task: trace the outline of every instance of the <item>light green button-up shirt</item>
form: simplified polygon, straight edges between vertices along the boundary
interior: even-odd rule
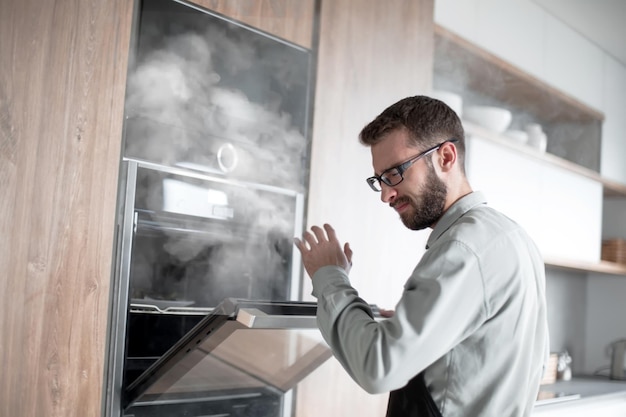
[[[350,284],[348,276],[342,268],[331,266],[322,267],[313,275],[313,294],[318,300],[318,325],[335,356],[357,383],[370,393],[383,393],[400,388],[421,371],[425,370],[425,378],[434,400],[445,417],[529,416],[532,412],[549,347],[545,295],[545,269],[541,254],[531,239],[520,226],[499,212],[487,206],[483,194],[474,192],[457,201],[442,217],[430,235],[424,255],[405,284],[402,296],[395,308],[394,318],[374,320],[368,305]]]

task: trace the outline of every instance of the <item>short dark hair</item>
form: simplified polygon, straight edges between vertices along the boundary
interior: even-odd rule
[[[447,105],[442,101],[422,95],[405,98],[391,105],[372,121],[362,129],[359,136],[360,142],[368,147],[377,143],[390,133],[398,129],[406,129],[410,140],[409,145],[425,149],[452,138],[456,138],[457,155],[464,173],[465,138],[463,126],[457,114]]]

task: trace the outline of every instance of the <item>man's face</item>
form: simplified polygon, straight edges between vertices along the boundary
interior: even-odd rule
[[[426,161],[434,156],[429,155],[412,164],[403,174],[403,180],[395,186],[382,185],[381,200],[387,203],[398,212],[402,221],[407,228],[414,230],[420,230],[434,225],[443,214],[447,195],[447,188],[443,181],[439,178],[433,166]],[[391,133],[380,142],[371,147],[373,166],[377,175],[414,157],[424,150],[408,146],[408,133],[402,129]]]

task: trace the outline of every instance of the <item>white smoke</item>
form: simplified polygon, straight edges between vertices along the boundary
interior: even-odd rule
[[[171,165],[182,162],[190,162],[209,165],[214,164],[215,146],[230,142],[241,155],[242,163],[233,175],[243,179],[295,189],[302,189],[300,166],[306,147],[306,138],[292,123],[292,115],[279,109],[282,98],[277,92],[267,91],[267,87],[248,82],[243,86],[246,90],[221,86],[222,77],[234,77],[254,67],[254,50],[251,45],[238,43],[227,37],[223,31],[209,28],[203,34],[193,33],[178,35],[165,39],[162,48],[153,51],[141,60],[128,79],[126,107],[129,118],[126,147],[126,155]],[[275,71],[271,76],[278,77],[278,82],[288,86],[292,81],[292,72]],[[247,89],[254,94],[265,94],[263,103],[254,102],[247,95]],[[220,66],[225,74],[221,75],[216,70],[213,58],[219,54]]]
[[[303,159],[307,150],[307,142],[299,126],[294,125],[292,115],[285,110],[284,96],[255,78],[246,79],[245,74],[259,70],[271,75],[271,80],[287,90],[307,76],[292,71],[293,66],[280,55],[280,47],[263,57],[270,61],[260,62],[255,46],[228,35],[223,28],[209,26],[201,32],[196,31],[158,39],[159,46],[138,57],[137,64],[128,76],[126,107],[127,117],[125,155],[171,166],[182,164],[205,167],[207,171],[250,182],[272,185],[303,192]],[[252,279],[261,280],[270,288],[284,266],[284,246],[281,241],[292,242],[294,213],[293,202],[285,204],[285,197],[270,198],[268,193],[258,193],[252,190],[243,189],[229,193],[229,203],[235,211],[246,211],[232,227],[241,228],[243,224],[251,233],[246,239],[221,239],[209,236],[191,239],[174,232],[161,246],[179,265],[200,261],[205,267],[187,267],[185,292],[213,291],[237,287],[232,281],[234,275],[249,285]],[[236,151],[236,167],[230,172],[220,172],[216,162],[216,151],[224,144],[230,144]],[[175,298],[182,296],[171,290],[161,291]],[[242,83],[241,88],[236,85],[239,79]]]

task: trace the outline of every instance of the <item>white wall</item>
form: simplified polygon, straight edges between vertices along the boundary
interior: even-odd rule
[[[622,277],[605,276],[598,274],[589,274],[585,295],[588,312],[586,321],[587,335],[585,346],[585,358],[584,369],[586,373],[593,373],[598,370],[606,368],[610,363],[610,358],[607,351],[608,344],[614,340],[626,338],[626,279]],[[603,235],[605,239],[616,238],[626,239],[626,198],[616,198],[606,198],[602,209],[605,221],[603,225]]]
[[[603,107],[606,117],[603,127],[603,137],[601,153],[601,169],[602,175],[615,181],[626,183],[626,67],[610,56],[606,55],[604,59],[605,74],[603,88]]]
[[[585,356],[583,371],[587,374],[592,374],[599,370],[605,375],[609,374],[607,368],[610,364],[610,357],[607,351],[608,345],[613,341],[626,338],[626,311],[624,307],[626,303],[626,279],[622,277],[608,276],[596,274],[589,274],[586,291],[586,300],[587,310]]]
[[[611,239],[615,238],[626,239],[626,197],[612,197],[605,199],[603,207],[603,217],[605,221],[603,225],[603,235],[605,239]]]
[[[585,353],[587,336],[586,327],[587,300],[586,291],[588,281],[585,273],[574,274],[568,271],[560,270],[551,270],[546,281],[546,296],[549,301],[547,307],[551,347],[552,351],[557,352],[567,351],[572,357],[572,369],[581,370],[585,368]]]

